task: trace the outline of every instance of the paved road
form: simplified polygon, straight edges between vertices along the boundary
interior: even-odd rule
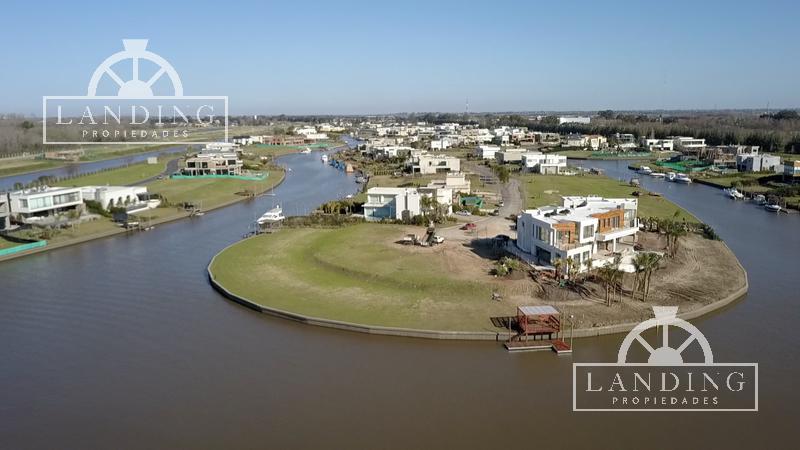
[[[178,163],[179,159],[177,158],[167,162],[166,169],[158,175],[142,180],[132,184],[133,186],[137,186],[146,184],[156,180],[160,177],[167,177],[171,174],[177,171],[178,167]]]
[[[492,237],[502,233],[515,239],[517,233],[511,229],[512,222],[505,218],[510,215],[517,214],[524,208],[519,181],[513,178],[500,189],[504,205],[500,210],[499,216],[490,216],[480,217],[476,216],[458,217],[466,222],[471,222],[477,224],[477,230],[475,234],[470,234],[460,229],[464,222],[460,222],[455,226],[441,229],[436,232],[447,239],[460,240],[470,240],[476,237]],[[482,176],[494,178],[495,182],[499,182],[489,167],[476,164],[470,164],[470,169]]]

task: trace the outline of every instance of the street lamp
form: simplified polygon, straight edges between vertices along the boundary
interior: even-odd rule
[[[571,313],[569,317],[571,326],[570,335],[570,351],[574,350],[573,348],[574,328],[574,315],[572,314]]]

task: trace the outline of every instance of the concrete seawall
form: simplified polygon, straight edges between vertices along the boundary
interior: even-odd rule
[[[3,256],[0,256],[0,262],[32,255],[39,253],[92,241],[122,234],[134,233],[135,231],[119,228],[76,238],[56,243],[49,243],[44,246],[21,252]],[[182,213],[174,216],[154,220],[149,224],[154,226],[185,219],[191,216],[189,213]],[[205,212],[217,210],[241,202],[251,199],[253,197],[244,197],[231,200],[209,208]],[[283,183],[286,177],[285,171],[278,182],[260,193],[268,192],[275,189]]]
[[[381,326],[361,324],[315,317],[264,306],[230,291],[215,279],[211,269],[217,256],[228,248],[241,242],[241,241],[227,247],[212,258],[207,267],[207,275],[212,286],[225,297],[235,302],[261,313],[311,325],[370,334],[445,340],[467,340],[504,341],[510,337],[509,332],[471,331],[455,331],[431,330]],[[704,315],[728,305],[745,296],[749,288],[748,276],[745,270],[737,258],[737,264],[741,271],[742,286],[730,295],[704,306],[679,314],[678,317],[685,320],[690,320]],[[572,335],[577,338],[590,337],[628,332],[640,323],[636,322],[589,328],[575,329]],[[562,337],[570,336],[570,330],[565,330]]]

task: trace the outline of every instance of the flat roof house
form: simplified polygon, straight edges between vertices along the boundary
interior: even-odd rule
[[[530,172],[534,172],[542,174],[559,174],[564,172],[567,167],[567,156],[556,154],[543,154],[539,152],[530,152],[522,154],[521,159],[524,170]]]
[[[421,213],[420,204],[420,193],[414,188],[372,187],[367,192],[367,200],[363,207],[366,221],[397,220],[409,219]]]
[[[495,153],[495,157],[496,161],[500,164],[521,163],[522,159],[522,155],[527,151],[523,148],[514,148],[512,149],[508,149],[501,151]]]
[[[131,213],[137,211],[143,210],[148,208],[148,194],[147,187],[143,186],[83,186],[81,190],[84,201],[96,201],[104,210],[109,210],[114,207],[125,207],[127,212]]]
[[[80,187],[53,187],[44,186],[36,188],[26,189],[9,193],[9,199],[11,215],[21,222],[34,222],[42,218],[51,217],[74,210],[82,208],[83,199]]]
[[[220,175],[241,175],[243,164],[236,153],[201,153],[193,157],[189,158],[185,161],[185,166],[181,170],[181,174],[189,176]]]
[[[487,145],[478,145],[473,151],[473,155],[478,158],[485,159],[495,159],[495,153],[501,150],[499,146]]]
[[[4,192],[0,192],[0,230],[4,230],[10,228],[10,205],[8,195]]]
[[[739,172],[758,172],[767,171],[779,173],[782,169],[781,164],[781,158],[778,156],[766,154],[741,154],[736,156],[736,167]]]
[[[432,174],[450,172],[460,172],[460,159],[456,157],[441,155],[434,155],[422,154],[412,159],[410,166],[412,173],[428,174]]]
[[[633,241],[639,228],[639,223],[636,215],[638,204],[635,198],[608,199],[595,196],[569,196],[562,198],[562,206],[548,206],[524,211],[517,219],[517,248],[527,255],[529,260],[542,265],[552,265],[555,260],[570,258],[580,263],[581,271],[586,270],[586,262],[591,258],[597,262],[594,266],[601,266],[613,259],[611,254],[618,251],[618,245],[625,239]]]
[[[451,190],[455,193],[459,192],[469,194],[471,191],[471,182],[464,173],[458,172],[448,172],[444,180],[439,179],[430,181],[427,187],[432,188],[446,188]]]

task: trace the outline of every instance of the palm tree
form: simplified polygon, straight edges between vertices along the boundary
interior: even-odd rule
[[[557,259],[553,261],[553,266],[555,269],[556,274],[556,278],[560,278],[561,271],[564,265],[564,263],[563,259],[559,258],[557,258]]]
[[[590,257],[585,261],[586,269],[586,274],[584,277],[584,281],[590,275],[594,268],[594,259]]]
[[[640,274],[645,271],[649,257],[648,258],[648,253],[641,252],[636,254],[636,255],[633,259],[632,263],[634,270],[634,281],[631,294],[631,300],[635,300],[636,294],[640,286]]]
[[[643,301],[647,302],[647,298],[649,294],[652,272],[659,268],[662,259],[662,255],[652,252],[646,253],[647,257],[645,266],[644,285],[644,294]]]

